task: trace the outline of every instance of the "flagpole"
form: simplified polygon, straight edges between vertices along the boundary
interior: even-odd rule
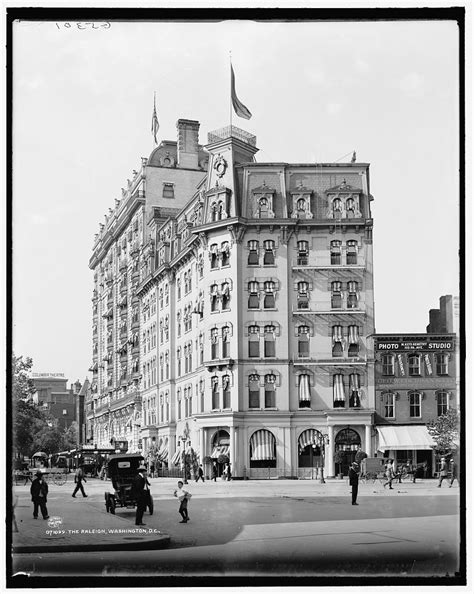
[[[230,102],[230,133],[232,136],[232,67],[231,50],[229,51],[230,69],[230,75],[231,79],[230,84],[230,92],[229,96]]]

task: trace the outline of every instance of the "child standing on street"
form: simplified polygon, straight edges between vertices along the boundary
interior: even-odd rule
[[[180,502],[179,512],[183,519],[180,523],[187,523],[189,520],[188,512],[187,509],[188,501],[191,497],[191,494],[187,491],[183,489],[183,482],[178,480],[178,488],[174,492],[174,496],[178,498]]]

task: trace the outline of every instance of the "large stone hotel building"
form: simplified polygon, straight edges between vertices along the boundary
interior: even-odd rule
[[[106,217],[95,240],[90,266],[94,273],[92,395],[87,407],[87,440],[101,447],[115,440],[128,441],[129,451],[147,451],[154,443],[164,464],[171,468],[180,463],[180,453],[191,446],[201,460],[228,455],[234,478],[264,474],[306,476],[322,463],[326,475],[335,475],[338,451],[347,465],[359,446],[370,456],[374,453],[375,382],[373,341],[374,313],[371,200],[368,163],[257,163],[256,137],[234,126],[209,133],[205,148],[198,143],[199,122],[179,119],[177,142],[163,141],[140,166]]]

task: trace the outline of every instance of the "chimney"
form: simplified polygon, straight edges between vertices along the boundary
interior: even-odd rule
[[[177,123],[178,135],[178,168],[194,169],[198,169],[198,152],[199,154],[198,139],[199,129],[200,125],[198,121],[182,119],[179,119]]]

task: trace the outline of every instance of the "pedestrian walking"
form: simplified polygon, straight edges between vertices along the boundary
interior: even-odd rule
[[[82,482],[87,482],[87,481],[84,474],[83,467],[81,464],[76,471],[74,481],[76,485],[76,486],[73,492],[72,497],[75,498],[78,491],[80,489],[83,497],[87,497],[87,493],[86,495]]]
[[[39,469],[36,473],[36,478],[32,482],[31,486],[30,491],[32,497],[32,501],[34,505],[33,515],[34,519],[38,519],[38,508],[40,508],[44,520],[49,518],[46,502],[47,503],[48,486],[43,476],[42,472]]]
[[[191,494],[187,491],[183,489],[183,482],[178,480],[178,488],[174,492],[174,496],[178,498],[180,505],[178,512],[182,517],[181,523],[186,523],[189,521],[189,517],[187,508],[189,499],[191,498]]]
[[[389,489],[393,489],[392,484],[392,482],[394,478],[394,474],[393,459],[389,459],[389,460],[385,467],[385,475],[387,479],[387,483],[384,483],[384,488],[388,485],[389,485]]]
[[[216,463],[213,463],[211,473],[211,481],[212,479],[215,483],[218,475],[218,471]]]
[[[136,512],[135,525],[144,526],[143,519],[143,515],[150,500],[150,484],[147,477],[147,468],[142,464],[138,469],[138,474],[134,480],[133,491],[137,503]]]
[[[358,491],[359,475],[359,465],[355,462],[353,462],[349,470],[349,483],[352,488],[352,505],[358,505],[357,500]]]
[[[439,479],[438,488],[442,488],[441,487],[443,480],[448,478],[448,469],[445,458],[443,457],[442,456],[441,461],[439,475]]]
[[[412,482],[415,483],[416,481],[416,469],[413,464],[411,460],[408,460],[407,463],[407,474],[412,475]]]
[[[453,458],[450,461],[450,469],[451,479],[449,487],[451,488],[453,484],[455,479],[458,481],[458,485],[459,487],[459,482],[457,464]]]
[[[198,482],[201,478],[202,482],[205,482],[204,477],[204,472],[201,464],[200,463],[197,473],[196,482]]]
[[[230,463],[226,463],[224,469],[222,478],[225,480],[230,481],[231,479],[232,474],[231,473]]]

